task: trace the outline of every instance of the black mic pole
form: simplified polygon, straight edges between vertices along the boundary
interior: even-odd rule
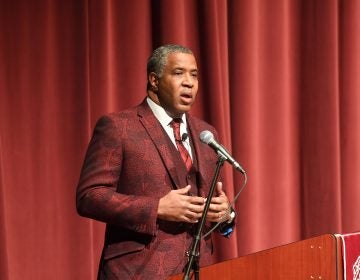
[[[211,201],[215,188],[221,168],[224,162],[227,158],[221,153],[217,153],[219,155],[215,172],[209,192],[206,202],[203,214],[197,228],[196,234],[195,234],[191,249],[189,252],[188,262],[185,269],[183,280],[190,280],[190,272],[193,268],[195,276],[195,280],[199,280],[199,261],[200,253],[198,250],[201,239],[201,235],[203,228],[205,224],[205,220],[208,212]]]

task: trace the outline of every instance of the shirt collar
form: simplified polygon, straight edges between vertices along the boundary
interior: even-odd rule
[[[150,108],[163,127],[164,127],[168,126],[173,119],[173,118],[168,115],[164,109],[164,108],[157,104],[152,100],[148,97],[147,98],[147,102]],[[186,115],[184,114],[182,114],[181,118],[183,123],[186,127],[187,122],[186,121]]]

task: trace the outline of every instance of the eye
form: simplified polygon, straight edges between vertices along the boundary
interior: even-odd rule
[[[192,72],[191,75],[193,78],[197,78],[198,77],[198,73],[196,72]]]

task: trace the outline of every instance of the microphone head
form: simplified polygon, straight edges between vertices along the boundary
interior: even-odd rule
[[[186,141],[188,137],[188,134],[187,133],[183,133],[181,137],[181,141]]]
[[[214,137],[213,135],[210,131],[206,130],[205,130],[200,133],[200,139],[203,143],[208,144],[214,139]]]

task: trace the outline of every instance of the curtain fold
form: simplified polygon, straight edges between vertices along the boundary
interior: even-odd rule
[[[234,155],[242,160],[249,175],[249,183],[247,189],[240,198],[238,205],[240,214],[237,236],[241,243],[238,248],[239,254],[243,255],[250,251],[255,251],[300,238],[300,228],[299,219],[301,215],[299,159],[299,111],[298,106],[299,88],[299,38],[300,34],[299,23],[299,3],[295,1],[258,2],[254,1],[233,1],[230,6],[229,25],[231,34],[229,46],[230,56],[230,92],[231,104],[230,109],[232,121],[232,138],[235,143]],[[235,186],[239,186],[241,182],[237,180]]]
[[[360,2],[355,0],[347,1],[278,0],[180,1],[149,0],[115,1],[2,0],[0,6],[0,222],[0,272],[3,279],[95,279],[103,241],[104,225],[78,216],[75,207],[75,190],[86,148],[96,121],[103,114],[137,105],[146,95],[146,61],[153,48],[165,43],[178,43],[190,47],[195,53],[200,71],[200,88],[193,114],[213,124],[219,132],[219,140],[243,166],[249,177],[248,184],[236,203],[237,219],[235,232],[229,240],[216,236],[215,253],[218,261],[228,259],[325,233],[360,231],[360,212],[356,209],[360,198],[360,95]],[[232,199],[243,184],[243,176],[224,163],[224,185],[226,191]]]
[[[339,31],[339,42],[340,57],[339,72],[339,86],[340,96],[339,100],[340,122],[340,141],[341,153],[340,157],[341,189],[341,210],[342,216],[341,222],[342,230],[346,232],[360,228],[359,223],[360,218],[355,201],[360,201],[360,190],[359,186],[360,178],[360,148],[359,144],[360,142],[360,112],[359,108],[360,104],[360,96],[359,92],[360,86],[360,51],[360,5],[359,1],[341,1],[339,8]]]
[[[338,28],[339,18],[338,1],[328,1],[328,5],[324,6],[314,2],[303,3],[303,18],[308,24],[302,28],[301,53],[302,73],[300,106],[301,114],[301,147],[303,202],[303,236],[315,235],[322,231],[339,231],[341,226],[340,162],[340,123],[339,100],[340,96],[339,87],[339,65],[340,61],[338,44],[339,40],[339,32]],[[329,207],[331,207],[332,216],[329,220]],[[322,20],[320,21],[317,17],[321,12]]]

